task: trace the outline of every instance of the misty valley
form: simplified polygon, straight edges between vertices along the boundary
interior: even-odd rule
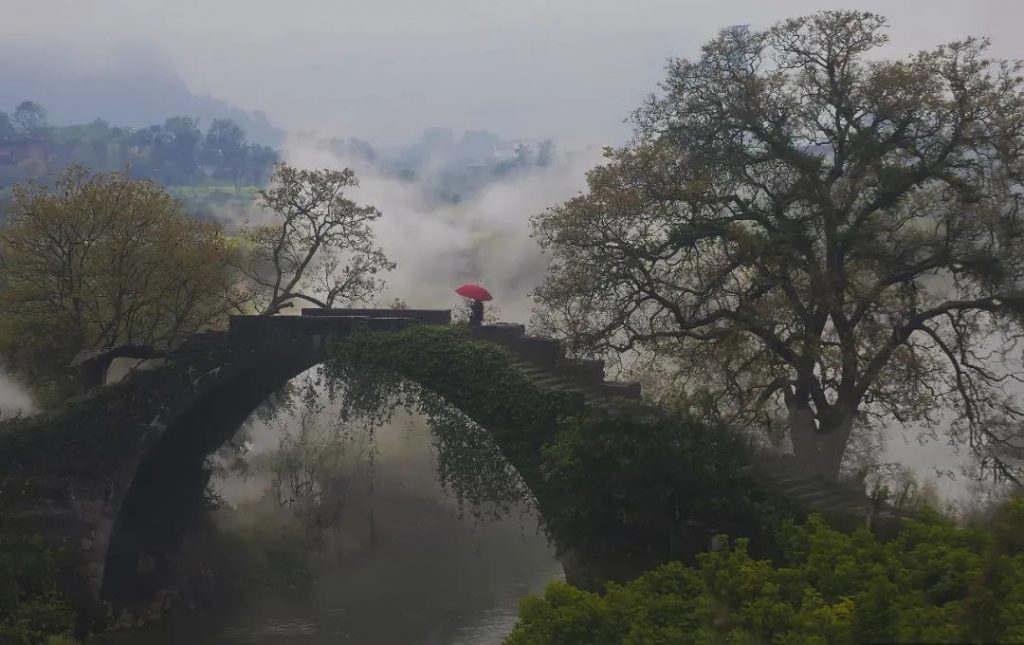
[[[0,20],[0,645],[348,644],[473,645],[1024,643],[1024,66],[1014,32],[1024,9],[936,1],[931,11],[867,0],[863,9],[816,10],[803,3],[606,3],[395,3],[395,7],[219,2],[201,8],[99,0],[55,12],[25,4],[14,29]]]

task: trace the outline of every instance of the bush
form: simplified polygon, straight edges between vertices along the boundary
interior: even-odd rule
[[[759,535],[767,500],[743,469],[750,462],[743,439],[728,427],[714,425],[682,413],[660,417],[631,413],[629,403],[610,414],[597,413],[561,419],[554,439],[543,446],[541,468],[544,482],[537,496],[544,495],[546,520],[560,534],[573,536],[573,545],[603,560],[624,553],[661,562],[681,558],[693,551],[695,539],[703,548],[707,528],[750,536]]]
[[[779,535],[784,560],[778,565],[749,557],[746,540],[738,540],[720,551],[702,554],[693,568],[676,562],[662,566],[625,585],[609,585],[603,597],[559,582],[549,585],[543,596],[524,599],[520,607],[520,621],[506,642],[510,645],[560,644],[770,643],[774,644],[902,642],[1021,642],[1024,638],[1024,547],[1020,530],[1024,525],[1024,500],[1019,499],[1006,506],[995,523],[986,529],[959,529],[936,513],[911,522],[892,540],[882,543],[864,528],[849,535],[831,529],[816,515],[800,526],[786,522]]]
[[[43,643],[57,645],[75,643],[71,635],[74,628],[75,613],[57,589],[57,564],[55,555],[46,548],[40,540],[0,535],[0,643],[7,645],[36,645]]]
[[[472,339],[459,329],[416,326],[406,330],[351,335],[337,341],[327,370],[329,381],[345,388],[345,404],[373,418],[391,409],[403,388],[397,374],[422,385],[419,410],[428,416],[440,439],[439,457],[444,478],[457,484],[481,483],[503,503],[519,492],[516,486],[491,486],[486,482],[507,482],[497,462],[508,459],[537,500],[549,534],[562,551],[572,550],[581,566],[578,574],[591,579],[628,579],[653,566],[677,558],[688,558],[705,547],[713,529],[751,538],[757,548],[765,547],[765,527],[777,527],[778,516],[789,513],[763,492],[745,471],[751,460],[744,439],[730,428],[681,412],[660,416],[631,401],[604,408],[579,410],[565,392],[536,385],[510,363],[509,353],[489,342]],[[477,436],[450,414],[454,408],[486,428],[498,450],[481,450]]]

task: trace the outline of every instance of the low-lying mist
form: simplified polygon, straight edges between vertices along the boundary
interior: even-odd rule
[[[36,410],[30,395],[24,387],[3,371],[0,366],[0,420],[17,415],[28,415],[34,413]]]
[[[385,423],[340,422],[336,405],[320,390],[317,402],[301,408],[280,408],[275,415],[247,424],[242,458],[249,464],[240,476],[237,469],[219,470],[213,484],[223,505],[212,515],[221,532],[249,539],[275,532],[290,535],[289,542],[310,568],[310,585],[293,593],[268,588],[220,625],[191,625],[204,638],[216,634],[232,642],[269,642],[271,633],[284,638],[303,636],[309,643],[499,643],[515,621],[517,601],[523,594],[539,591],[549,580],[565,578],[530,504],[520,503],[501,514],[475,514],[441,483],[438,473],[438,449],[426,418],[400,409]]]
[[[576,194],[585,187],[585,173],[601,159],[601,149],[595,148],[559,155],[550,166],[533,167],[489,184],[457,203],[438,203],[425,189],[440,168],[431,165],[413,182],[386,176],[363,160],[339,157],[307,140],[292,137],[283,155],[288,162],[302,168],[351,167],[356,171],[361,185],[351,192],[356,202],[374,205],[384,214],[374,227],[379,243],[398,268],[386,277],[387,286],[379,301],[386,304],[397,298],[416,308],[456,308],[461,301],[452,291],[467,280],[481,283],[496,297],[491,305],[509,322],[528,322],[530,312],[529,292],[540,282],[546,265],[537,243],[530,238],[529,217]]]

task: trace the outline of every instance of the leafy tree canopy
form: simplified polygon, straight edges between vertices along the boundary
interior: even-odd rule
[[[238,193],[243,185],[264,185],[279,155],[270,147],[247,142],[245,131],[231,119],[214,119],[204,134],[197,119],[184,116],[168,117],[164,123],[136,129],[116,127],[99,118],[89,124],[65,126],[48,126],[46,108],[35,101],[23,101],[10,116],[0,112],[0,139],[29,135],[44,149],[44,160],[33,154],[31,161],[18,161],[0,168],[0,186],[41,177],[73,165],[83,165],[96,172],[113,171],[129,166],[134,176],[149,178],[170,186],[188,186],[230,181]]]
[[[689,568],[677,562],[662,566],[625,585],[610,585],[603,597],[559,582],[550,585],[542,596],[529,597],[520,604],[520,621],[506,642],[510,645],[548,644],[575,645],[710,643],[835,644],[874,642],[1019,642],[1024,636],[1024,543],[1020,542],[1024,519],[1024,501],[1018,499],[1005,509],[992,529],[959,529],[936,515],[910,523],[895,539],[881,543],[864,529],[850,535],[835,531],[814,516],[803,525],[786,524],[781,532],[786,554],[779,565],[749,557],[743,539],[719,551],[702,554],[697,565]]]
[[[1021,378],[1020,365],[1005,360],[1018,346],[1024,302],[1024,217],[1020,209],[1024,153],[1024,95],[1020,64],[987,58],[988,41],[967,38],[897,61],[876,59],[875,51],[886,42],[884,18],[869,13],[830,11],[783,22],[763,32],[730,28],[705,45],[698,60],[672,60],[661,92],[635,113],[636,137],[626,148],[608,151],[608,163],[588,173],[589,191],[534,218],[534,231],[552,258],[547,278],[535,295],[544,309],[540,322],[571,339],[581,352],[650,351],[676,365],[681,387],[708,389],[723,413],[763,426],[780,418],[800,462],[826,476],[837,477],[854,428],[896,421],[939,425],[946,409],[956,417],[951,438],[973,448],[988,473],[1021,482],[1024,411],[1005,386]]]
[[[34,135],[44,128],[48,125],[48,111],[40,104],[30,100],[26,100],[19,104],[11,117],[12,122],[18,132],[25,135]]]
[[[69,362],[81,351],[131,344],[164,345],[177,335],[217,323],[229,308],[224,295],[231,285],[230,252],[219,226],[190,219],[165,189],[147,180],[130,179],[125,173],[91,174],[79,166],[63,172],[52,188],[33,183],[16,186],[8,225],[0,231],[0,352],[13,367],[35,383],[65,380]]]
[[[508,477],[507,463],[514,467],[538,503],[547,530],[559,548],[571,550],[586,581],[627,578],[674,558],[687,558],[705,548],[712,530],[752,537],[755,550],[769,550],[773,528],[792,510],[761,488],[747,471],[750,456],[744,439],[729,428],[680,413],[662,416],[638,409],[634,401],[584,412],[569,405],[566,391],[539,386],[510,364],[510,354],[492,343],[467,337],[461,329],[415,326],[402,331],[353,334],[335,341],[326,374],[343,395],[348,417],[380,418],[411,393],[436,434],[441,478],[470,501],[515,502],[523,489]],[[481,425],[494,441],[485,441],[466,417]]]
[[[77,642],[71,636],[75,623],[75,614],[68,602],[58,589],[58,568],[56,556],[46,548],[42,541],[19,536],[0,534],[0,642],[12,645],[72,645]]]
[[[16,135],[17,131],[11,121],[9,116],[6,112],[0,111],[0,139],[10,138]]]

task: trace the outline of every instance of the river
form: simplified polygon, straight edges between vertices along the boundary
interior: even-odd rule
[[[330,532],[330,543],[317,558],[310,582],[299,591],[269,587],[247,595],[245,602],[223,611],[177,612],[172,619],[143,631],[105,634],[90,641],[93,645],[238,644],[309,645],[349,643],[368,645],[499,644],[515,624],[519,599],[540,591],[550,581],[565,577],[531,510],[520,505],[499,519],[476,520],[471,512],[462,513],[456,500],[442,488],[436,475],[437,459],[424,418],[399,413],[391,422],[375,430],[370,451],[363,440],[355,441],[339,468],[346,493]],[[229,473],[216,477],[216,488],[231,519],[224,530],[237,530],[240,522],[264,525],[278,521],[251,510],[254,499],[265,498],[269,480],[265,474],[242,476]],[[270,449],[278,440],[272,426],[260,425],[253,429],[250,444],[253,454]]]

